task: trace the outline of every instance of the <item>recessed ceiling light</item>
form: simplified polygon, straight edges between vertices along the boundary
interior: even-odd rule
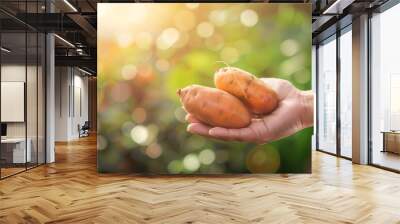
[[[9,53],[12,51],[4,47],[1,47],[1,49],[0,47],[1,51],[8,53]]]
[[[78,11],[68,0],[64,0],[64,3],[68,5],[74,12],[78,12]]]
[[[84,73],[90,76],[94,75],[93,74],[85,70],[78,67],[78,71],[79,70]]]
[[[73,48],[75,48],[75,45],[68,41],[62,37],[56,34],[53,35],[58,38],[58,39],[62,41],[68,45]]]
[[[344,9],[354,2],[356,0],[336,0],[325,10],[324,10],[322,14],[342,14]]]

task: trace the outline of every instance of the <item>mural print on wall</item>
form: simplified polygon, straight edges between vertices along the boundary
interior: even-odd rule
[[[311,150],[312,120],[305,122],[299,118],[307,112],[299,103],[311,88],[311,8],[309,4],[221,3],[131,3],[121,4],[103,3],[98,5],[98,168],[99,172],[125,172],[147,174],[209,174],[254,173],[311,173]]]

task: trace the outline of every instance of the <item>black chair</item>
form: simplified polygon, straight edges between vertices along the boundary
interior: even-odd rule
[[[85,122],[80,128],[80,125],[78,125],[79,137],[79,138],[84,137],[90,136],[89,135],[90,125],[89,121],[85,121]]]

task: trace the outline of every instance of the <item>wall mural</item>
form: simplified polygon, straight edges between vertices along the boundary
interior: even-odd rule
[[[146,174],[217,174],[240,173],[311,173],[312,106],[309,110],[303,106],[303,96],[309,94],[311,87],[311,6],[307,4],[225,3],[131,3],[121,4],[103,3],[98,6],[98,172],[126,172]]]

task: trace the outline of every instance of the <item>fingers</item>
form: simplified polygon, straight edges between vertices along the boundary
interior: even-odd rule
[[[209,134],[209,129],[210,131],[211,127],[205,124],[204,124],[193,116],[192,114],[187,114],[185,118],[186,121],[190,123],[189,124],[187,127],[187,131],[193,134],[201,135],[207,137],[211,137]]]
[[[214,127],[209,130],[208,134],[212,137],[223,140],[232,141],[239,141],[254,142],[258,142],[256,138],[256,135],[254,131],[250,128],[233,129],[229,129],[218,127]]]
[[[197,119],[191,114],[187,114],[185,118],[189,124],[187,127],[187,131],[193,134],[196,134],[211,138],[227,141],[242,141],[260,143],[260,140],[256,137],[258,136],[253,129],[249,128],[233,129],[228,129],[220,127],[211,127],[203,123]],[[260,119],[253,119],[256,121],[260,121]]]
[[[209,136],[209,133],[210,127],[201,123],[192,123],[188,125],[187,130],[187,131],[191,133],[200,135],[205,136]]]

